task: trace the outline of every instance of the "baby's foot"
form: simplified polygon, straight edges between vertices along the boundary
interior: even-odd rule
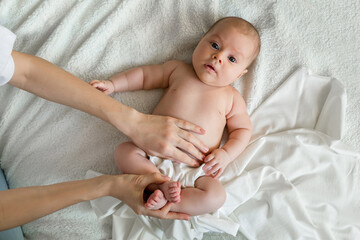
[[[157,189],[150,195],[146,203],[145,202],[145,207],[149,209],[156,210],[162,208],[167,202],[167,201],[162,191],[158,189]]]
[[[181,185],[179,182],[169,181],[170,182],[166,182],[160,185],[159,187],[164,194],[166,199],[171,202],[176,203],[180,202]]]

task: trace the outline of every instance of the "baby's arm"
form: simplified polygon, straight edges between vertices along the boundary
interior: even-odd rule
[[[179,61],[173,60],[163,63],[165,64],[149,65],[143,66],[130,69],[126,71],[120,73],[112,77],[108,80],[94,80],[90,82],[91,85],[102,91],[107,94],[111,94],[113,92],[134,91],[137,90],[145,89],[145,90],[157,88],[167,88],[169,85],[169,79],[171,74],[179,64]]]
[[[222,148],[216,149],[204,159],[205,164],[203,168],[206,174],[211,175],[216,178],[220,176],[228,164],[234,160],[245,149],[249,142],[251,135],[251,124],[249,116],[247,112],[246,106],[245,102],[239,92],[234,89],[234,93],[232,107],[230,111],[227,115],[227,126],[229,134],[228,140]]]

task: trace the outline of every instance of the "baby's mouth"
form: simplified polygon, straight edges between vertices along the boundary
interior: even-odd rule
[[[209,71],[215,73],[216,73],[216,72],[215,68],[211,65],[205,64],[205,68]]]

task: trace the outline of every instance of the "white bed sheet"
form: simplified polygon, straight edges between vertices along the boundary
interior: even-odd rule
[[[17,36],[14,49],[43,57],[87,81],[97,78],[106,78],[118,72],[137,65],[162,62],[174,58],[190,62],[192,51],[202,34],[220,17],[232,15],[240,16],[254,23],[261,33],[262,47],[259,57],[246,76],[234,85],[245,96],[250,114],[260,114],[258,108],[292,73],[301,66],[308,67],[318,74],[338,79],[343,84],[347,94],[347,105],[341,140],[359,153],[360,149],[360,129],[358,125],[360,117],[360,86],[359,81],[360,43],[360,1],[350,0],[345,2],[321,0],[315,2],[275,1],[238,1],[234,0],[218,1],[168,1],[112,0],[108,1],[76,0],[61,1],[51,0],[1,0],[0,5],[0,23],[14,32]],[[86,114],[44,100],[10,86],[0,87],[0,150],[1,166],[5,171],[11,187],[16,187],[47,184],[83,178],[88,169],[113,174],[117,171],[112,158],[115,146],[128,139],[108,124]],[[98,220],[88,203],[81,203],[23,226],[26,237],[30,239],[102,239],[111,237],[111,218]],[[162,94],[160,90],[115,94],[114,98],[143,112],[150,113]],[[272,213],[264,211],[264,220],[254,232],[246,232],[246,222],[241,222],[240,231],[249,238],[255,237],[270,229],[287,229],[289,219],[271,219]],[[254,181],[267,189],[277,190],[277,184],[261,185],[260,177],[276,180],[285,176],[273,174],[275,163],[265,157],[254,167],[269,166]],[[351,211],[359,211],[358,189],[349,187],[344,189],[334,188],[335,194],[357,200]],[[258,199],[242,204],[243,208],[260,211],[262,204],[271,205],[266,194],[259,192]],[[255,122],[264,129],[280,121],[274,116]],[[331,206],[319,205],[317,209],[331,212],[327,217],[335,221]],[[205,239],[232,238],[223,234],[205,234]],[[318,186],[303,184],[304,192],[320,191]],[[293,202],[286,202],[286,193],[278,195],[284,203],[285,209],[291,209]],[[261,219],[257,214],[249,215],[245,221],[257,222]],[[355,166],[348,176],[358,177],[359,168]],[[344,227],[343,232],[358,233],[356,228]],[[246,182],[247,175],[244,171],[240,178]],[[343,180],[330,178],[325,180],[336,182]],[[291,176],[299,181],[305,176]],[[275,146],[280,152],[285,145]],[[340,203],[346,204],[347,199],[339,199]],[[312,168],[320,170],[317,163]],[[248,152],[253,150],[250,145]],[[248,166],[253,166],[251,161]]]
[[[253,136],[248,147],[241,156],[229,165],[219,179],[226,189],[227,197],[225,204],[214,213],[192,217],[190,221],[168,221],[136,215],[128,206],[113,198],[107,197],[94,200],[90,203],[100,218],[113,214],[113,239],[202,239],[204,233],[213,232],[227,233],[235,236],[239,229],[248,239],[355,239],[360,236],[360,217],[355,209],[359,209],[360,183],[360,154],[352,151],[339,140],[342,134],[345,113],[346,97],[342,84],[334,79],[314,75],[309,73],[307,69],[299,69],[251,115],[253,126]],[[97,176],[96,172],[88,172],[87,176]]]

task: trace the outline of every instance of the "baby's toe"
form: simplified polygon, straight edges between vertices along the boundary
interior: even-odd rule
[[[170,194],[179,192],[179,189],[177,188],[172,188],[168,190],[170,191],[169,192]]]
[[[172,193],[168,194],[170,195],[170,197],[174,198],[180,195],[179,194],[178,192],[174,192],[176,193]]]
[[[169,184],[169,188],[179,188],[180,184],[179,182],[172,182]]]
[[[145,204],[146,209],[147,208],[152,208],[153,206],[154,205],[148,202]]]
[[[173,202],[176,203],[180,202],[180,195],[176,197],[173,199]]]

